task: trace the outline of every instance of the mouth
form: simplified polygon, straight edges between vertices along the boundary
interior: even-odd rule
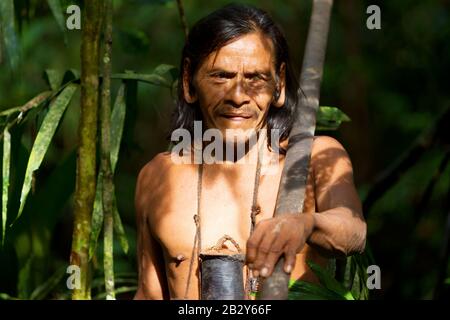
[[[232,121],[244,121],[248,119],[252,118],[252,116],[251,114],[237,113],[225,113],[220,115],[222,117]]]

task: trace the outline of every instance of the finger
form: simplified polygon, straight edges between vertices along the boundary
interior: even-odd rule
[[[264,235],[265,227],[265,223],[262,223],[265,221],[261,221],[256,227],[253,233],[248,240],[246,246],[246,261],[249,266],[254,262],[257,256],[257,250],[259,246]]]
[[[295,266],[296,258],[296,252],[295,247],[287,245],[284,251],[285,258],[284,267],[284,271],[289,274],[291,273]]]
[[[276,241],[279,234],[278,232],[272,230],[265,233],[263,238],[258,248],[257,249],[257,256],[253,264],[254,269],[262,271],[261,269],[263,268],[266,261],[266,259],[267,255],[272,251],[270,250],[276,250],[279,248],[274,248],[272,249],[272,246],[275,242]]]
[[[269,277],[272,273],[276,263],[277,263],[283,253],[283,249],[285,241],[285,240],[279,237],[278,237],[273,243],[266,257],[261,270],[261,276],[265,277]]]

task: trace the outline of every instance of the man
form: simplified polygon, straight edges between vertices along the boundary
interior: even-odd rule
[[[200,20],[191,30],[182,54],[178,104],[174,116],[173,130],[182,128],[194,134],[194,121],[201,121],[205,129],[216,129],[223,134],[224,144],[245,143],[244,159],[259,156],[270,161],[261,162],[260,176],[255,177],[256,165],[254,161],[242,162],[239,156],[208,164],[189,161],[182,163],[174,161],[173,153],[160,153],[142,169],[137,180],[136,201],[138,236],[139,284],[135,299],[196,299],[200,298],[198,254],[194,250],[196,235],[201,230],[200,250],[211,248],[225,234],[234,239],[246,255],[246,265],[251,271],[253,277],[266,277],[271,275],[275,264],[281,255],[286,256],[284,270],[295,280],[318,281],[306,263],[308,259],[325,266],[329,258],[342,257],[363,251],[365,246],[366,228],[359,199],[354,186],[351,162],[345,150],[334,138],[317,136],[313,141],[310,170],[303,213],[273,218],[277,193],[284,162],[284,153],[276,150],[285,150],[294,112],[297,86],[292,73],[286,40],[278,28],[266,13],[253,7],[232,5],[221,9]],[[267,145],[259,138],[257,144],[250,144],[247,136],[237,133],[237,141],[227,141],[226,131],[231,129],[254,130],[259,133],[266,128],[268,133]],[[258,203],[258,209],[254,217],[256,225],[252,234],[252,199]],[[229,251],[236,251],[232,244],[224,243],[223,247]],[[202,217],[196,226],[193,217],[200,212]],[[274,130],[280,133],[276,142],[270,132]]]

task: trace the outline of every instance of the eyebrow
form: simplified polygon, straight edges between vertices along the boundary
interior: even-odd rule
[[[260,75],[271,78],[273,76],[272,75],[270,70],[253,70],[255,71],[245,72],[244,75],[245,77],[260,76]],[[219,73],[223,73],[227,75],[233,75],[233,76],[237,74],[237,72],[233,71],[226,70],[221,68],[214,68],[208,72],[208,75],[211,75]]]

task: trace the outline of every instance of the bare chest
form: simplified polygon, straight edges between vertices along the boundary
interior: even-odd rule
[[[154,215],[150,222],[151,228],[153,233],[159,241],[168,263],[181,254],[187,258],[191,256],[197,229],[200,228],[202,250],[208,249],[215,245],[219,239],[226,235],[234,239],[244,254],[246,242],[250,235],[251,225],[251,210],[255,192],[254,174],[235,176],[230,172],[221,172],[217,170],[204,171],[201,188],[198,187],[198,176],[195,171],[180,178],[177,184],[173,184],[165,197],[154,209]],[[256,215],[256,225],[259,221],[273,217],[281,174],[281,169],[277,172],[265,175],[261,175],[257,189],[256,202],[261,211]],[[314,211],[314,195],[311,177],[308,182],[305,211]],[[237,250],[231,242],[226,242],[225,246],[233,251]],[[197,224],[193,218],[197,213],[200,218]]]

